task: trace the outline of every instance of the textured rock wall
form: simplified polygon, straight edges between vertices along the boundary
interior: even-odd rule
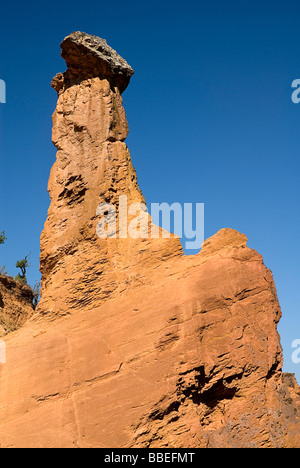
[[[33,293],[30,287],[21,283],[8,276],[0,275],[0,337],[2,337],[8,333],[15,330],[24,324],[33,314]]]
[[[149,273],[148,279],[86,313],[85,309],[50,322],[40,316],[6,339],[7,363],[0,367],[0,439],[2,447],[261,447],[299,447],[299,388],[292,376],[286,379],[281,371],[282,353],[276,326],[281,314],[271,273],[264,265],[260,255],[247,247],[245,237],[233,230],[222,230],[207,242],[200,254],[194,257],[170,258]]]

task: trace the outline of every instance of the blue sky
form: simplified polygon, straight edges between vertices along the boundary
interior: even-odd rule
[[[292,103],[292,81],[300,77],[300,3],[295,0],[278,1],[234,0],[207,2],[201,1],[121,1],[53,2],[5,2],[1,7],[0,52],[0,76],[7,84],[7,103],[0,106],[0,230],[5,229],[9,241],[1,249],[0,265],[5,265],[10,274],[16,274],[15,262],[31,252],[31,267],[27,273],[30,284],[39,278],[39,239],[50,203],[46,188],[50,170],[55,158],[55,150],[51,142],[51,116],[55,108],[56,94],[49,83],[56,73],[66,69],[58,48],[61,40],[72,31],[79,30],[102,37],[126,59],[136,72],[123,96],[130,128],[127,143],[147,202],[205,202],[205,238],[209,237],[223,227],[235,228],[248,236],[250,246],[261,253],[266,264],[273,272],[283,313],[279,329],[284,349],[286,371],[295,372],[300,382],[300,365],[291,363],[292,341],[300,338],[299,304],[300,254],[299,194],[300,106]]]

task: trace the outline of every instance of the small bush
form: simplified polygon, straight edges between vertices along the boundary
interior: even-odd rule
[[[25,284],[27,284],[27,281],[26,276],[21,275],[23,274],[19,274],[17,275],[16,275],[14,279],[17,281],[21,282]]]
[[[7,272],[5,266],[1,266],[3,267],[0,267],[0,274],[6,276],[9,274]]]

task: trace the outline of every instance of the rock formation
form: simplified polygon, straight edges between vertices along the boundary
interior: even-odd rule
[[[75,32],[62,42],[62,53],[69,69],[55,77],[52,84],[58,93],[58,103],[53,118],[53,141],[57,149],[57,159],[52,169],[49,184],[51,203],[41,241],[42,298],[36,314],[22,328],[6,337],[7,364],[0,366],[0,445],[4,447],[299,447],[299,388],[293,376],[282,374],[282,352],[277,327],[281,312],[272,275],[257,252],[248,248],[246,236],[231,229],[223,229],[205,242],[197,256],[184,256],[178,238],[99,238],[96,233],[98,203],[113,203],[119,215],[119,195],[127,195],[129,203],[141,203],[143,199],[125,140],[128,130],[121,94],[128,84],[133,70],[102,39]]]
[[[0,275],[0,338],[22,326],[33,314],[33,293],[30,287],[18,281],[16,281],[12,278],[4,275]]]
[[[145,202],[140,190],[127,146],[124,142],[128,133],[128,126],[122,100],[121,93],[133,72],[127,63],[101,39],[74,32],[62,42],[62,55],[71,68],[54,78],[52,85],[59,93],[57,106],[53,118],[53,142],[57,149],[57,159],[52,169],[48,187],[51,203],[41,241],[42,298],[39,309],[41,313],[60,315],[84,307],[94,308],[113,295],[118,296],[126,288],[138,284],[143,276],[148,276],[148,265],[154,266],[170,256],[182,255],[182,248],[179,239],[156,239],[151,241],[146,239],[99,239],[95,231],[99,218],[96,213],[99,203],[110,203],[118,207],[120,195],[127,196],[128,204]]]

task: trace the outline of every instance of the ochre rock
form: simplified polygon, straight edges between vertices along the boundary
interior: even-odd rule
[[[153,239],[99,239],[96,233],[98,204],[108,202],[118,206],[118,195],[127,195],[129,203],[144,202],[124,139],[128,131],[121,95],[123,78],[98,74],[101,67],[96,66],[92,77],[88,61],[89,76],[66,72],[56,77],[54,85],[60,95],[53,119],[53,141],[57,148],[57,161],[52,169],[49,184],[51,203],[41,242],[42,298],[36,313],[22,328],[6,336],[7,363],[0,366],[0,442],[2,447],[234,447],[299,447],[299,387],[293,376],[282,374],[282,352],[277,327],[281,312],[272,275],[257,252],[247,247],[247,237],[231,229],[223,229],[206,241],[198,255],[185,257],[177,237]],[[82,41],[89,44],[89,38],[72,36],[62,43],[77,51]],[[111,73],[120,75],[120,68],[112,64]],[[83,53],[77,71],[84,67]]]
[[[33,304],[33,293],[30,287],[27,285],[10,277],[4,275],[0,275],[0,337],[2,337],[8,333],[15,330],[20,327],[32,316],[34,311]]]

